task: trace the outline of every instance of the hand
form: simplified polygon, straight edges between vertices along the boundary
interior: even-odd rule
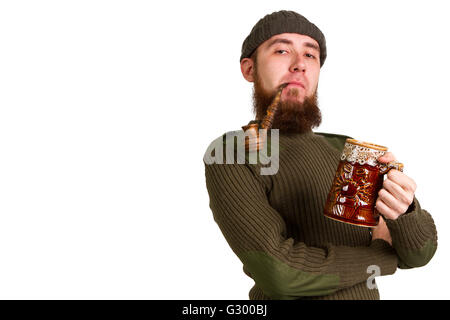
[[[415,182],[409,177],[402,172],[394,169],[391,169],[388,173],[386,178],[383,183],[383,187],[379,192],[375,207],[384,217],[389,219],[394,220],[406,212],[408,208],[414,200],[414,195],[417,187]],[[396,160],[394,155],[390,152],[388,152],[377,160],[381,163],[387,163]]]
[[[382,216],[381,218],[380,216],[378,225],[376,227],[372,228],[372,240],[379,239],[380,239],[387,241],[392,247],[392,239],[388,228]]]

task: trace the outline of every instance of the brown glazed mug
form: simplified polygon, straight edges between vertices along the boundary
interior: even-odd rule
[[[375,204],[379,191],[382,187],[384,177],[392,168],[403,172],[403,164],[395,161],[384,165],[376,160],[387,152],[388,148],[386,147],[353,139],[347,139],[344,148],[324,209],[324,213],[326,217],[342,222],[365,227],[375,227],[378,223],[379,215],[375,208]]]

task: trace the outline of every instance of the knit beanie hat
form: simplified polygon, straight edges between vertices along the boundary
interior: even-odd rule
[[[323,34],[318,27],[309,21],[303,16],[293,11],[288,11],[282,10],[267,15],[258,21],[244,41],[242,47],[240,61],[245,58],[249,58],[258,47],[262,43],[275,35],[283,33],[296,33],[309,36],[318,42],[320,49],[320,67],[324,64],[326,57],[326,42]]]

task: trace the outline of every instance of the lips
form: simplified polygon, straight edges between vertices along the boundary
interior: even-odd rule
[[[289,81],[288,84],[288,86],[299,86],[303,88],[304,90],[305,88],[305,86],[303,85],[304,84],[298,81]]]

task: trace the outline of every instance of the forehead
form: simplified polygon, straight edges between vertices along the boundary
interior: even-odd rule
[[[260,48],[265,49],[269,48],[272,45],[276,43],[290,42],[293,44],[292,45],[300,47],[304,46],[311,47],[315,47],[319,48],[319,45],[317,41],[309,36],[295,33],[281,33],[283,34],[278,34],[273,36],[264,42],[260,45]],[[283,41],[283,40],[287,40],[288,41]]]

